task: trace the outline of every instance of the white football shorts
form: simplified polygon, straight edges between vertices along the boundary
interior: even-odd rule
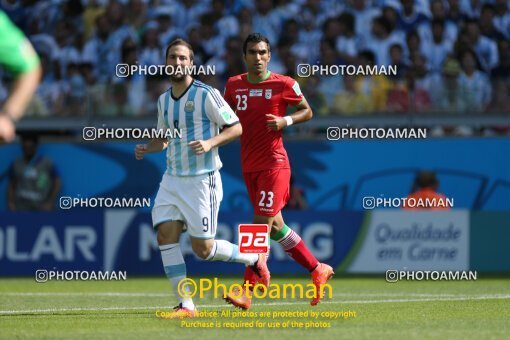
[[[214,171],[207,174],[196,176],[173,176],[165,172],[162,178],[152,211],[153,228],[157,229],[158,225],[167,221],[182,221],[185,225],[183,229],[188,231],[190,236],[197,238],[206,239],[214,238],[216,233],[217,225],[217,219],[220,203],[223,197],[222,183],[219,171]]]

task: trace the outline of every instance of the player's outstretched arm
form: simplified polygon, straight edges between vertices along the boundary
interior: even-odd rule
[[[139,160],[143,159],[144,155],[148,153],[150,153],[159,152],[167,148],[168,143],[167,139],[161,138],[163,139],[152,139],[149,143],[145,144],[140,144],[136,145],[135,150],[135,157],[138,161]]]
[[[206,141],[200,140],[190,142],[189,145],[192,149],[195,154],[199,155],[207,152],[211,150],[212,148],[221,146],[226,144],[230,142],[239,137],[242,133],[242,127],[240,123],[237,123],[231,126],[224,127],[220,134]]]
[[[274,131],[278,131],[289,125],[293,124],[297,124],[305,122],[309,120],[313,117],[313,113],[311,108],[304,98],[303,101],[296,106],[297,111],[294,113],[285,117],[281,117],[270,114],[266,114],[267,119],[267,125],[270,129]]]

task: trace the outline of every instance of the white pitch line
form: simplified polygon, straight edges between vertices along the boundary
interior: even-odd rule
[[[99,296],[112,297],[167,297],[172,296],[172,292],[166,293],[134,293],[128,292],[124,293],[116,292],[5,292],[7,293],[0,292],[1,295],[6,296],[38,296],[42,297],[69,296],[86,296],[84,297],[92,296],[101,297]]]
[[[132,292],[0,292],[0,295],[7,296],[39,296],[43,297],[66,296],[90,296],[121,297],[168,297],[172,296],[172,292],[166,293],[144,293],[140,292],[136,293]],[[422,297],[465,297],[465,294],[441,294],[399,293],[334,293],[333,297],[361,297],[365,296],[376,297],[395,297],[399,296]]]
[[[478,300],[501,299],[510,299],[510,295],[486,295],[482,296],[477,296],[435,298],[413,299],[399,299],[377,300],[363,300],[341,301],[324,301],[320,304],[362,304],[385,303],[398,303],[419,302],[442,301],[461,301]],[[151,306],[129,307],[123,307],[119,306],[117,307],[87,308],[59,308],[43,309],[21,310],[0,310],[0,315],[6,315],[44,313],[58,313],[67,312],[90,311],[134,310],[155,309],[168,309],[173,307],[165,306]],[[298,302],[274,302],[261,304],[261,306],[286,305],[308,305],[310,302],[300,301]],[[230,305],[222,305],[216,304],[214,305],[199,305],[200,308],[218,308],[233,307]]]

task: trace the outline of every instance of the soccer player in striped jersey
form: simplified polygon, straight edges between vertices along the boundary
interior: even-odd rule
[[[175,39],[168,47],[166,53],[166,63],[181,71],[171,75],[171,87],[158,98],[158,128],[181,129],[182,138],[164,139],[153,139],[149,143],[137,145],[135,149],[136,159],[141,160],[146,153],[159,152],[167,148],[167,170],[163,175],[152,212],[153,225],[157,232],[157,239],[161,253],[164,270],[172,285],[179,302],[173,314],[175,318],[196,316],[195,307],[191,298],[182,297],[178,289],[178,283],[186,277],[186,268],[179,244],[180,236],[183,230],[188,230],[193,251],[202,259],[212,261],[239,262],[251,267],[261,282],[268,284],[270,275],[267,268],[265,255],[239,253],[238,246],[224,240],[215,240],[218,209],[223,196],[221,178],[218,170],[222,167],[217,148],[233,140],[241,135],[242,131],[238,118],[216,89],[194,79],[184,69],[193,65],[193,52],[190,44],[181,39]]]
[[[299,85],[293,78],[270,72],[267,67],[271,57],[269,40],[258,32],[247,36],[243,46],[243,53],[248,72],[230,78],[227,82],[224,95],[226,102],[236,111],[244,130],[241,140],[242,171],[255,214],[253,222],[257,224],[266,224],[271,226],[271,239],[279,243],[292,258],[311,273],[312,280],[317,289],[317,294],[310,303],[315,306],[321,299],[320,288],[334,274],[331,266],[319,262],[306,246],[300,236],[284,223],[281,211],[289,199],[290,174],[290,166],[286,151],[283,146],[282,131],[286,126],[305,122],[312,118],[312,110],[301,92]],[[250,293],[244,292],[244,294],[227,295],[226,301],[247,310],[251,303]],[[258,279],[255,273],[249,268],[245,272],[244,279],[254,285]],[[285,117],[287,106],[293,106],[297,111]]]

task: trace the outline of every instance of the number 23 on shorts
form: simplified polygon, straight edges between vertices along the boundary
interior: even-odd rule
[[[261,197],[258,205],[261,207],[265,207],[269,208],[273,206],[274,202],[274,193],[271,191],[260,191],[260,193]]]

